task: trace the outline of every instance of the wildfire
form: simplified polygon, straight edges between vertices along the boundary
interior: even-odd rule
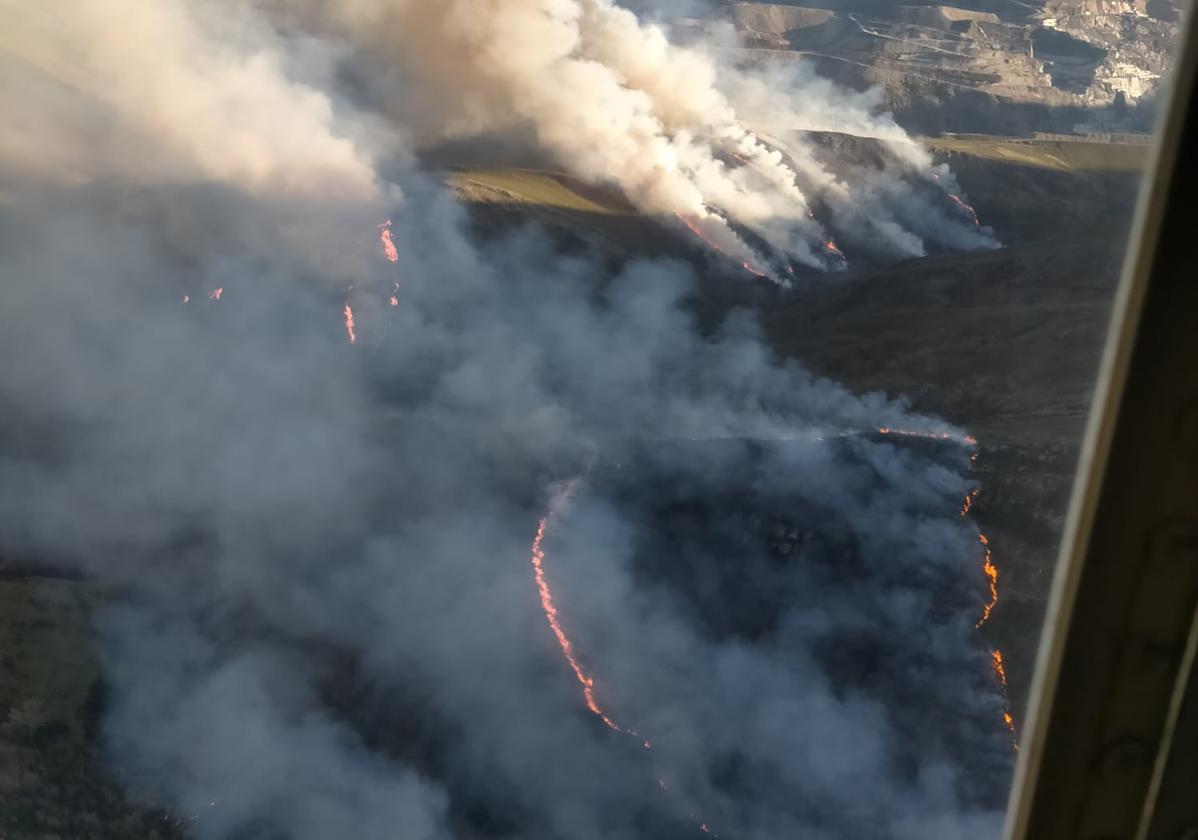
[[[190,295],[185,294],[183,297],[183,303],[186,303],[185,304],[190,302]]]
[[[727,252],[720,246],[702,233],[698,226],[693,223],[680,213],[676,212],[675,215],[694,235],[705,243],[708,247],[724,256],[728,256]],[[745,270],[754,275],[761,278],[768,278],[769,275],[754,266],[746,260],[742,262],[742,266]]]
[[[1007,680],[1002,652],[996,648],[991,655],[991,663],[992,669],[998,679],[1005,703],[1010,703],[1007,699]],[[1019,752],[1018,736],[1013,716],[1008,704],[1003,713],[1003,721],[1011,734],[1014,751]]]
[[[393,240],[392,225],[392,221],[388,219],[379,226],[380,232],[380,243],[386,257],[390,262],[394,263],[398,261],[398,252]]]
[[[396,282],[393,288],[393,292],[389,299],[390,306],[397,307],[399,303],[398,296],[399,288],[399,284],[400,283]]]
[[[209,300],[217,301],[221,300],[223,293],[223,287],[217,287],[209,296]]]
[[[985,553],[983,570],[988,579],[990,599],[983,609],[982,616],[975,625],[975,629],[980,629],[989,619],[992,611],[998,601],[998,591],[997,587],[998,571],[993,562],[993,557],[988,538],[983,533],[979,532],[978,537],[980,542],[984,548]]]
[[[825,249],[834,255],[844,259],[844,254],[833,239],[829,239],[824,245]]]
[[[608,716],[598,704],[594,696],[594,679],[584,672],[575,655],[572,643],[561,625],[551,591],[544,572],[545,553],[542,546],[548,527],[561,505],[567,501],[573,490],[572,482],[557,499],[547,514],[541,518],[531,548],[531,562],[543,612],[565,658],[583,689],[584,701],[589,711],[601,719],[606,726],[617,732],[625,731]]]
[[[998,571],[994,561],[988,538],[983,532],[978,531],[978,539],[984,550],[984,559],[983,570],[988,580],[989,588],[989,601],[984,605],[982,614],[974,628],[979,630],[989,619],[992,612],[998,601]],[[1002,650],[996,648],[991,654],[991,667],[997,678],[1004,702],[1003,721],[1011,735],[1013,750],[1019,751],[1018,737],[1014,719],[1009,706],[1007,678]],[[976,487],[966,495],[960,514],[963,518],[970,513],[981,490]],[[977,453],[971,455],[971,463],[976,463]]]
[[[999,680],[1001,688],[1005,691],[1007,688],[1007,681],[1003,657],[1002,653],[1000,649],[995,649],[991,656],[991,662],[992,668]]]
[[[978,495],[980,488],[974,488],[966,497],[960,512],[960,517],[966,517],[972,509],[974,501]]]
[[[960,196],[949,193],[948,198],[963,212],[970,217],[975,226],[980,227],[980,220],[974,208],[963,200]]]
[[[553,501],[547,513],[540,519],[530,550],[530,559],[541,605],[547,622],[561,650],[562,654],[582,688],[584,702],[588,710],[613,731],[638,738],[644,750],[651,750],[651,742],[633,729],[621,727],[600,707],[594,693],[594,679],[584,671],[575,653],[573,644],[563,628],[544,569],[545,555],[543,544],[550,525],[560,509],[573,494],[575,482],[571,481]],[[691,812],[691,821],[699,830],[716,838],[720,837]],[[663,793],[671,790],[663,778],[657,778],[657,785]]]
[[[354,315],[350,302],[346,302],[344,309],[344,317],[345,327],[349,341],[352,345],[357,343]]]
[[[958,438],[949,432],[933,432],[885,427],[878,428],[878,433],[885,436],[906,437],[911,437],[935,440],[956,441],[962,445],[971,447],[977,444],[977,439],[968,434]]]

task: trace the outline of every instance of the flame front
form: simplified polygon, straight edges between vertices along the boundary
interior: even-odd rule
[[[995,649],[991,655],[991,666],[999,682],[1003,697],[1005,706],[1003,714],[1003,720],[1011,734],[1014,751],[1019,752],[1018,735],[1013,716],[1010,711],[1007,687],[1007,680],[1003,656],[1000,649]]]
[[[681,213],[676,212],[675,215],[691,232],[711,249],[724,256],[730,256],[724,249],[702,233],[698,226],[691,221]],[[746,260],[741,263],[742,267],[751,274],[761,278],[769,278],[768,274],[754,266]]]
[[[974,488],[966,497],[959,515],[963,518],[967,516],[971,510],[975,499],[980,491],[980,488]]]
[[[993,561],[993,557],[988,538],[979,531],[978,538],[984,549],[984,559],[983,570],[988,580],[990,599],[984,606],[982,616],[975,625],[975,629],[980,629],[989,619],[993,609],[996,605],[999,599],[997,586],[998,576],[998,571]]]
[[[888,427],[882,427],[877,430],[879,434],[887,436],[920,438],[934,440],[955,441],[964,446],[976,446],[977,442],[976,438],[967,434],[958,438],[950,432],[934,432],[900,429]]]
[[[600,707],[594,696],[594,679],[584,672],[575,654],[572,643],[561,625],[551,591],[545,575],[543,542],[549,525],[560,507],[573,492],[572,482],[555,502],[548,513],[540,519],[531,548],[531,562],[543,612],[564,656],[582,687],[584,700],[589,711],[601,719],[606,726],[617,732],[625,732]],[[645,747],[648,748],[648,742],[644,741]]]
[[[975,625],[975,629],[980,629],[989,619],[994,608],[998,601],[998,571],[993,559],[988,537],[979,530],[978,539],[984,550],[983,570],[987,578],[989,587],[989,600],[983,607],[982,615]],[[1004,702],[1003,721],[1011,735],[1013,750],[1019,751],[1018,736],[1013,716],[1010,710],[1007,679],[1002,651],[996,648],[991,654],[991,668],[997,678]],[[980,492],[980,488],[975,488],[966,495],[960,514],[963,518],[972,511],[974,503]],[[970,461],[976,461],[976,451]]]
[[[209,296],[209,300],[217,301],[221,300],[223,293],[223,287],[217,287]]]
[[[951,201],[963,212],[968,215],[976,227],[980,227],[980,220],[976,211],[973,207],[964,201],[960,196],[950,193],[946,193]]]
[[[351,344],[356,344],[357,340],[356,336],[354,314],[350,303],[346,302],[344,309],[344,321],[348,339]]]
[[[380,243],[384,253],[389,262],[396,263],[398,260],[398,252],[393,240],[392,225],[392,221],[389,219],[379,226],[380,230]]]

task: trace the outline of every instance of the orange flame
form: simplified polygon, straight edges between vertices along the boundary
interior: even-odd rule
[[[218,287],[209,295],[209,299],[215,301],[219,301],[223,294],[223,287]]]
[[[983,570],[988,579],[990,599],[984,606],[982,616],[975,625],[975,629],[979,629],[989,620],[991,613],[998,601],[998,590],[997,586],[998,574],[997,568],[993,562],[993,557],[988,538],[983,534],[979,532],[979,541],[983,546],[985,552]]]
[[[998,570],[994,563],[989,538],[979,530],[978,539],[984,550],[984,559],[983,570],[988,580],[990,599],[984,606],[982,615],[975,625],[975,629],[980,629],[988,620],[999,599],[997,586]],[[1003,714],[1003,721],[1011,735],[1013,748],[1017,753],[1020,749],[1014,719],[1009,706],[1007,678],[1002,650],[996,648],[991,655],[991,667],[998,680],[1005,706]],[[980,488],[973,488],[966,497],[959,515],[963,517],[969,514],[980,492]],[[976,460],[976,451],[971,457],[971,462]]]
[[[1003,656],[1000,649],[995,649],[991,656],[991,667],[998,679],[1006,706],[1003,712],[1003,721],[1011,734],[1014,751],[1019,752],[1018,735],[1013,716],[1010,711],[1007,695],[1007,680]]]
[[[394,263],[398,261],[398,252],[393,239],[392,228],[391,230],[392,221],[389,219],[379,226],[380,230],[380,243],[386,257],[390,262]]]
[[[602,721],[611,730],[638,738],[643,749],[651,750],[651,742],[632,729],[622,728],[600,706],[594,695],[594,679],[584,671],[576,656],[573,644],[562,626],[554,599],[544,571],[545,553],[543,544],[550,525],[560,509],[569,499],[573,493],[575,482],[571,480],[552,502],[548,511],[540,520],[530,550],[530,557],[540,602],[547,622],[565,659],[582,687],[584,702],[588,710]],[[716,838],[720,837],[706,823],[699,820],[691,813],[690,818],[699,830]],[[663,778],[657,778],[657,785],[663,793],[670,789]]]
[[[675,216],[698,238],[705,243],[708,247],[724,256],[728,256],[727,251],[703,234],[699,228],[681,213],[675,212]],[[757,268],[747,261],[742,261],[742,268],[760,278],[768,278],[769,275]]]
[[[955,441],[965,446],[975,446],[977,442],[973,436],[969,435],[958,437],[949,432],[934,432],[904,429],[899,429],[888,427],[882,427],[878,429],[878,433],[885,436],[906,437],[920,438],[934,440]]]
[[[766,273],[758,269],[747,261],[742,262],[742,268],[760,278],[767,278],[768,276]]]
[[[844,258],[844,254],[833,239],[829,239],[824,245],[825,249],[831,253],[839,257]]]
[[[976,226],[980,227],[980,220],[974,208],[963,200],[960,196],[953,194],[947,194],[949,199],[961,210],[968,215]]]
[[[1007,689],[1007,680],[1005,672],[1005,667],[1002,653],[1000,649],[995,649],[991,656],[991,662],[992,668],[999,680],[1001,686],[1004,691]]]
[[[970,513],[974,502],[981,488],[974,488],[966,497],[960,512],[960,517],[965,517]]]
[[[353,310],[349,302],[346,302],[344,309],[344,316],[345,328],[347,333],[348,339],[351,344],[356,344],[357,341],[355,329],[355,322]]]
[[[589,711],[601,719],[606,726],[619,733],[625,731],[601,709],[594,696],[594,679],[584,672],[575,655],[572,643],[561,625],[551,591],[544,572],[545,555],[542,545],[549,525],[559,508],[572,494],[573,486],[572,482],[559,497],[546,515],[540,519],[534,540],[531,547],[531,562],[543,612],[565,658],[583,689],[584,702]]]
[[[399,284],[397,281],[394,285],[393,292],[389,299],[390,306],[395,307],[399,305],[398,295],[399,291]]]

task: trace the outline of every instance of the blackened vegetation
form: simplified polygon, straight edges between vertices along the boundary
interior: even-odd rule
[[[997,693],[982,637],[973,630],[985,586],[973,550],[949,560],[901,534],[931,521],[972,534],[973,525],[960,519],[960,499],[902,485],[895,475],[926,475],[960,468],[968,453],[957,443],[872,435],[850,435],[816,439],[770,442],[746,440],[664,441],[637,444],[594,470],[587,486],[616,506],[624,519],[637,522],[636,574],[645,586],[665,591],[715,645],[740,640],[765,648],[808,647],[839,699],[863,696],[882,705],[899,739],[897,772],[911,777],[937,761],[958,765],[963,794],[978,807],[1002,807],[1013,762],[1010,738],[994,708],[976,698]],[[751,756],[731,753],[711,769],[715,783],[731,792],[746,782]],[[870,532],[869,511],[907,521],[880,523]],[[886,470],[891,458],[903,463],[902,474]],[[818,803],[810,803],[809,817],[818,817]]]

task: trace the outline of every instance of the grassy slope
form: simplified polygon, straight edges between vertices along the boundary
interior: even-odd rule
[[[178,838],[177,825],[152,812],[130,804],[103,769],[97,753],[97,727],[103,696],[99,665],[93,645],[92,610],[99,596],[94,586],[84,582],[30,577],[0,580],[0,838],[50,840],[125,840],[129,838]]]
[[[955,152],[994,161],[1066,172],[1135,172],[1143,169],[1149,148],[1147,144],[1129,143],[1112,143],[1083,140],[1025,140],[1012,138],[957,135],[948,135],[943,137],[923,138],[922,143],[935,152]]]

